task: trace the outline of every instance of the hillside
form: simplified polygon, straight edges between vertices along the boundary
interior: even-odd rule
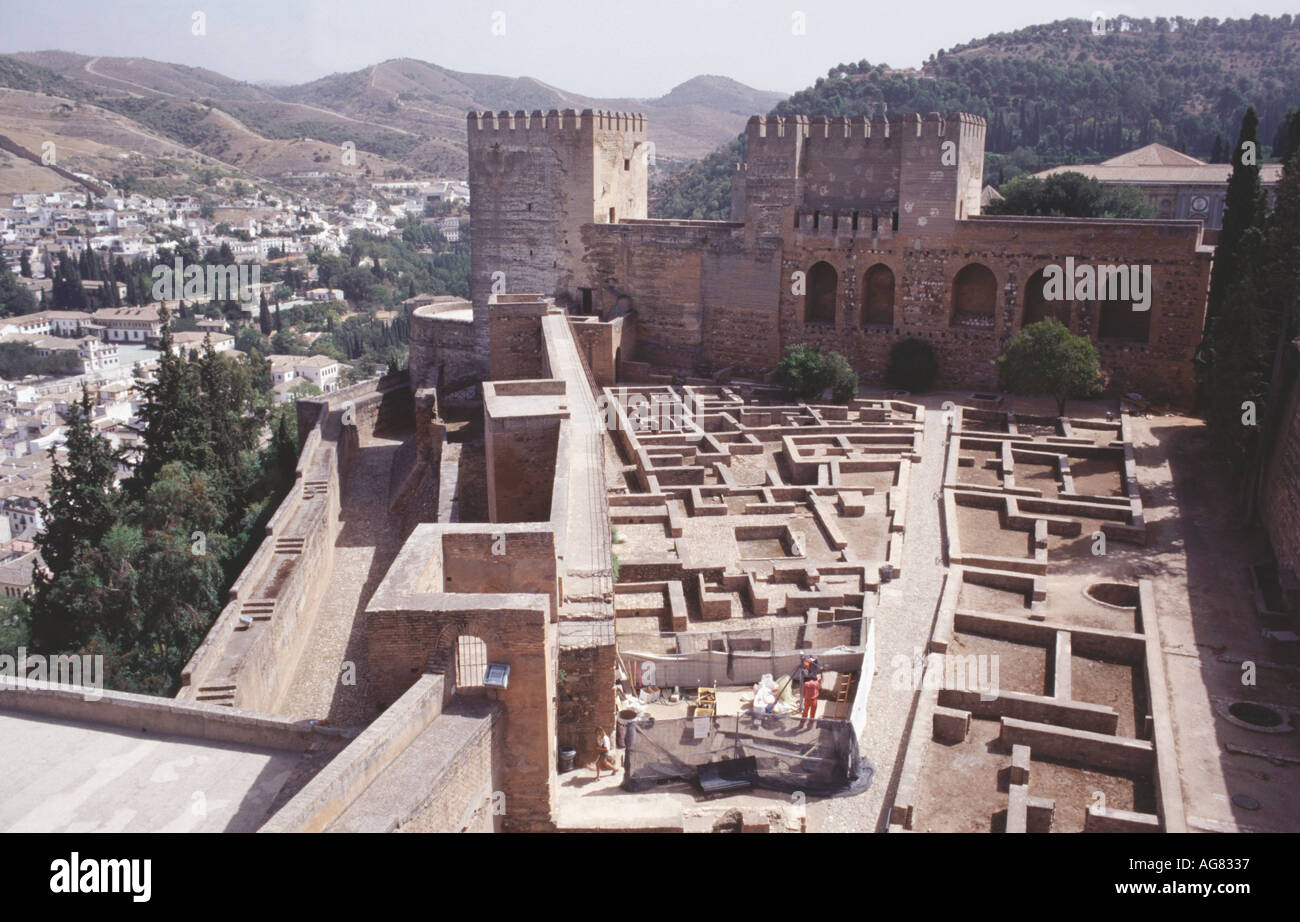
[[[703,76],[687,81],[657,100],[601,99],[571,93],[533,79],[455,72],[421,60],[399,59],[293,86],[261,86],[234,80],[205,69],[136,58],[90,57],[57,50],[0,56],[0,121],[19,144],[51,137],[74,158],[69,168],[111,177],[127,162],[135,172],[183,183],[186,176],[166,166],[160,174],[155,157],[181,158],[268,180],[280,179],[285,172],[327,169],[359,177],[422,175],[458,177],[467,173],[464,113],[470,109],[520,109],[587,108],[645,112],[652,127],[658,159],[682,164],[703,156],[742,129],[746,116],[779,102],[781,94],[755,90],[723,77]],[[39,187],[39,167],[14,162],[0,168],[0,191]],[[339,163],[340,146],[355,143],[359,161],[350,170]],[[83,117],[64,118],[69,110]]]
[[[921,70],[897,70],[863,61],[837,65],[814,84],[772,107],[779,115],[867,116],[883,109],[890,112],[967,111],[988,120],[986,180],[997,184],[1019,173],[1066,163],[1097,161],[1155,140],[1206,160],[1235,137],[1246,106],[1254,104],[1259,114],[1261,138],[1268,144],[1289,108],[1300,104],[1300,19],[1258,16],[1245,21],[1112,19],[1103,34],[1095,34],[1090,21],[1066,20],[995,35],[934,54]],[[658,190],[664,216],[726,217],[713,206],[729,201],[730,166],[713,157],[672,178],[673,194]]]

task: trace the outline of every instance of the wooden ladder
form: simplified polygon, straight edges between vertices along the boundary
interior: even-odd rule
[[[848,717],[848,704],[850,691],[853,683],[854,673],[848,672],[840,674],[837,688],[835,702],[835,716],[841,720]]]

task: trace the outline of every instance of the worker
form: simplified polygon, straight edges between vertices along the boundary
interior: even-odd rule
[[[599,778],[602,767],[607,768],[612,772],[618,767],[612,749],[610,738],[603,728],[599,728],[597,732],[597,744],[598,756],[596,764],[596,777]]]
[[[791,677],[795,688],[802,689],[803,683],[810,679],[821,679],[821,668],[816,656],[810,654],[803,657],[800,664],[795,670]]]
[[[803,702],[803,708],[800,718],[816,718],[816,712],[820,689],[820,677],[813,677],[804,681],[802,686]]]

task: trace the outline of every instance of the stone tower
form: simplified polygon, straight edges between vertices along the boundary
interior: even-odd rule
[[[469,113],[467,119],[471,213],[471,298],[473,306],[476,353],[484,373],[488,363],[488,295],[534,291],[555,298],[556,303],[580,314],[591,302],[590,294],[576,286],[584,250],[582,226],[647,218],[647,168],[650,157],[644,115],[597,111],[553,110],[547,113]]]
[[[955,222],[979,213],[985,122],[976,116],[960,114],[946,120],[933,112],[923,119],[916,113],[895,117],[751,117],[747,127],[747,158],[733,181],[732,220],[746,222],[747,232],[754,238],[777,238],[787,226],[816,233],[891,234],[913,234],[951,234]]]

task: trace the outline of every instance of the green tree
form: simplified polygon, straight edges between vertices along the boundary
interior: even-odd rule
[[[7,316],[14,316],[31,313],[38,309],[37,301],[30,291],[21,285],[10,269],[6,265],[0,264],[0,315]]]
[[[263,335],[269,336],[272,331],[272,322],[266,293],[263,291],[260,296],[259,307],[259,326]]]
[[[1018,176],[1007,183],[1000,191],[1004,199],[989,204],[988,214],[1091,218],[1149,218],[1155,216],[1155,210],[1135,191],[1128,188],[1108,188],[1081,173],[1067,170],[1041,179],[1031,176]]]
[[[838,402],[846,402],[857,394],[858,377],[847,360],[839,352],[822,353],[819,347],[805,344],[800,344],[790,348],[778,364],[774,377],[775,382],[783,389],[787,396],[804,400],[818,400],[828,388],[832,393],[832,399]]]
[[[1064,416],[1068,399],[1083,399],[1099,395],[1103,387],[1098,353],[1088,337],[1074,335],[1054,317],[1026,326],[1011,339],[997,362],[1003,389],[1013,393],[1032,395],[1049,395],[1055,398],[1059,415]]]
[[[66,461],[59,462],[54,448],[50,448],[51,480],[47,499],[40,504],[43,527],[36,540],[44,566],[35,570],[32,609],[32,642],[40,650],[64,651],[89,632],[95,613],[84,605],[68,605],[59,592],[62,578],[73,570],[89,548],[96,545],[114,523],[119,508],[115,480],[119,456],[92,425],[94,403],[84,386],[81,400],[69,406],[66,433]]]

